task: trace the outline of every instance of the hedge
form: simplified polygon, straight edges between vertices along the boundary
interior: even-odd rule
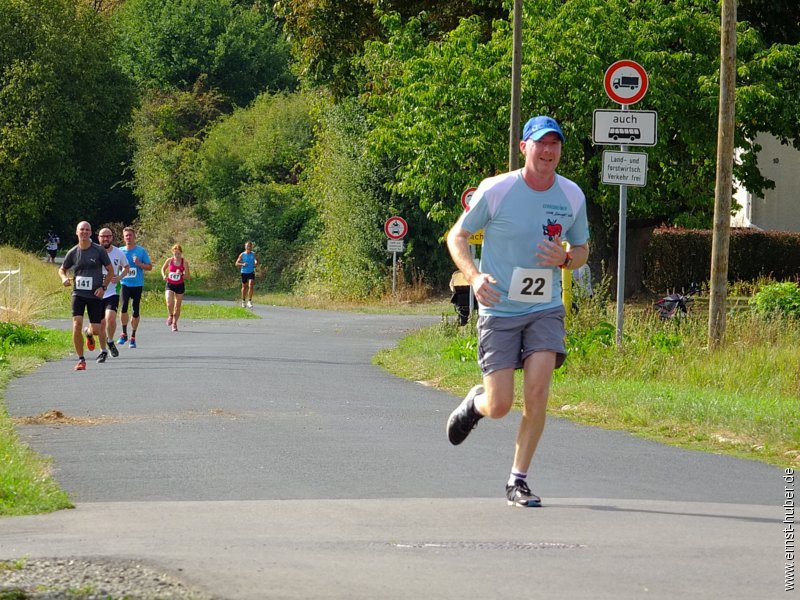
[[[653,233],[644,256],[643,285],[651,292],[660,293],[666,290],[686,288],[693,282],[702,283],[710,280],[712,238],[713,232],[708,230],[665,228],[656,228]],[[765,276],[778,281],[800,279],[800,233],[769,231],[736,228],[731,230],[728,267],[728,278],[729,282],[742,281],[753,281]]]

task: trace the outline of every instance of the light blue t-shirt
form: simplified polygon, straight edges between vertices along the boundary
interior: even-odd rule
[[[243,264],[241,268],[241,274],[247,274],[254,273],[255,267],[255,254],[252,252],[242,252],[240,260]]]
[[[126,287],[142,287],[144,284],[144,271],[134,263],[134,256],[138,258],[140,262],[147,264],[151,264],[150,258],[147,252],[143,247],[137,245],[130,249],[125,246],[120,248],[127,258],[129,266],[128,274],[119,282]]]
[[[516,316],[561,306],[561,269],[556,267],[541,267],[536,256],[538,244],[557,235],[572,245],[580,245],[588,242],[589,236],[585,197],[578,185],[557,174],[554,184],[546,191],[536,192],[525,183],[521,169],[485,179],[473,194],[468,211],[461,216],[458,224],[472,234],[482,229],[484,234],[480,265],[480,271],[491,275],[498,281],[494,286],[501,295],[501,301],[491,307],[479,304],[479,314],[491,316]],[[550,269],[552,273],[552,294],[547,302],[531,303],[508,299],[515,267],[527,269]]]

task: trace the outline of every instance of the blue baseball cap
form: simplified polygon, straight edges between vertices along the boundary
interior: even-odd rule
[[[553,132],[557,134],[563,143],[565,139],[564,135],[557,121],[551,117],[545,116],[535,116],[528,120],[524,126],[522,140],[526,141],[530,139],[537,141],[548,133]]]

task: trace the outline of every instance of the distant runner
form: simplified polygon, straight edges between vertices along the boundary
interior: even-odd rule
[[[100,344],[101,352],[97,359],[98,363],[105,362],[109,351],[113,357],[119,357],[119,352],[114,343],[114,338],[116,330],[116,318],[120,297],[121,279],[125,277],[129,270],[127,258],[120,249],[112,245],[113,239],[113,232],[108,228],[102,228],[98,234],[100,245],[106,250],[112,263],[113,275],[109,285],[103,297],[104,317],[101,323],[100,338]]]
[[[129,301],[132,305],[132,318],[130,322],[132,327],[129,348],[137,348],[136,334],[140,318],[140,305],[144,282],[144,271],[149,271],[153,268],[151,260],[146,250],[142,247],[136,244],[136,233],[132,227],[125,227],[123,231],[125,246],[121,248],[128,261],[129,269],[127,276],[121,280],[121,298],[122,302],[121,319],[123,333],[117,341],[118,345],[124,345],[128,340],[127,326],[129,321],[128,311]]]
[[[84,355],[83,326],[83,316],[85,311],[90,321],[92,333],[98,336],[103,315],[102,297],[112,277],[111,262],[106,251],[102,247],[91,240],[92,228],[88,222],[84,221],[77,224],[76,233],[79,242],[68,251],[58,272],[64,287],[72,286],[73,343],[78,359],[75,370],[82,371],[86,369],[86,363]],[[95,350],[93,340],[86,340],[89,351]],[[71,269],[74,277],[72,282],[68,274]],[[104,277],[103,267],[109,268]]]
[[[45,247],[47,252],[48,256],[47,262],[51,263],[55,263],[55,260],[59,246],[60,242],[60,237],[51,230],[50,230],[47,235]]]
[[[181,312],[182,301],[185,293],[185,282],[190,279],[189,265],[182,253],[182,248],[180,244],[174,244],[171,249],[173,256],[167,259],[162,266],[161,271],[162,278],[166,283],[165,298],[169,316],[167,320],[167,325],[170,326],[173,332],[178,332],[178,322]]]
[[[253,245],[251,241],[245,242],[245,250],[240,254],[235,263],[236,266],[241,267],[241,307],[253,308],[252,300],[254,288],[255,272],[255,268],[258,264],[257,258],[253,251]]]

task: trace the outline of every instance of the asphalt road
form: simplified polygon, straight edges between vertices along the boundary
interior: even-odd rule
[[[540,509],[507,508],[504,495],[518,416],[490,422],[484,419],[463,446],[450,447],[444,431],[447,416],[460,399],[418,383],[397,379],[370,363],[372,355],[416,327],[437,322],[439,318],[352,314],[258,306],[261,321],[185,321],[176,335],[161,320],[143,319],[136,349],[121,348],[121,356],[97,366],[90,352],[87,372],[72,372],[73,359],[50,363],[8,385],[5,398],[11,416],[31,416],[55,409],[76,420],[71,424],[20,425],[19,436],[35,450],[54,459],[54,475],[78,507],[48,515],[0,519],[0,560],[28,557],[94,557],[141,560],[178,574],[187,582],[222,599],[487,598],[534,596],[544,598],[783,598],[783,482],[781,469],[753,462],[668,447],[621,433],[580,426],[551,417],[531,471],[530,484],[546,505]]]

